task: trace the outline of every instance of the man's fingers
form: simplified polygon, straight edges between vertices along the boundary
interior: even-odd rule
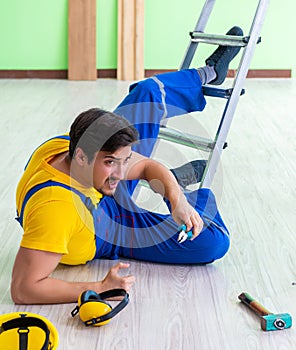
[[[124,276],[122,279],[122,288],[126,290],[129,294],[130,287],[131,288],[135,281],[135,276],[131,275],[127,275],[129,276]]]
[[[118,268],[121,269],[127,268],[131,265],[128,263],[119,262],[118,264]]]
[[[131,265],[128,263],[119,262],[119,263],[115,265],[111,268],[114,273],[118,273],[119,271],[119,270],[127,268]]]
[[[192,239],[196,238],[201,232],[203,228],[203,222],[200,218],[200,220],[197,220],[196,224],[193,227],[193,237]]]

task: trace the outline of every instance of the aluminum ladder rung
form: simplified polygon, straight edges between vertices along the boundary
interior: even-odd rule
[[[202,150],[208,152],[209,152],[213,150],[215,146],[215,142],[213,140],[193,135],[186,133],[180,132],[176,130],[166,127],[161,127],[159,133],[159,138],[168,141],[176,143],[192,148]]]
[[[208,34],[200,32],[197,32],[193,31],[195,32],[190,32],[191,40],[191,42],[198,42],[203,43],[220,45],[227,46],[237,46],[242,47],[246,46],[249,40],[249,37],[243,36],[222,35],[212,34]]]
[[[231,95],[233,91],[233,88],[229,88],[225,89],[213,87],[208,85],[204,85],[203,87],[202,85],[203,94],[207,96],[217,97],[220,98],[226,98],[226,99],[230,98]],[[242,89],[240,95],[246,94],[245,93],[245,89]]]
[[[250,36],[235,36],[229,35],[209,34],[205,34],[207,33],[193,31],[189,33],[191,38],[191,42],[196,43],[203,43],[220,45],[225,46],[234,46],[245,47],[248,43],[250,39]],[[258,45],[261,41],[261,37],[258,37],[257,42]]]

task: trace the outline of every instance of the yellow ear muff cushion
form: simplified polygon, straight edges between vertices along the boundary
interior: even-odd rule
[[[92,320],[107,314],[112,310],[112,307],[107,303],[103,301],[92,300],[84,302],[80,306],[79,313],[80,319],[84,322]],[[94,326],[101,326],[110,322],[112,318],[108,319],[108,320],[94,324]]]

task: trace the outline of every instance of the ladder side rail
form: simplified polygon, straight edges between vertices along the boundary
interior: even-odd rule
[[[250,37],[248,45],[244,49],[237,73],[234,81],[232,94],[227,102],[222,117],[215,139],[215,146],[209,158],[200,186],[200,188],[210,188],[219,163],[224,144],[226,140],[231,124],[235,110],[237,106],[240,94],[249,69],[250,63],[254,53],[261,30],[265,16],[270,0],[260,0],[254,18],[250,31]]]
[[[214,6],[216,0],[206,0],[201,12],[198,20],[195,27],[194,31],[199,32],[204,32],[207,23]],[[186,51],[186,53],[179,68],[180,70],[189,68],[196,51],[198,44],[198,42],[192,42],[190,39],[190,42]]]

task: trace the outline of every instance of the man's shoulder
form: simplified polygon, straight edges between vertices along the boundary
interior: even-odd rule
[[[56,136],[47,140],[38,146],[33,152],[27,164],[26,169],[32,163],[37,160],[38,161],[51,157],[55,156],[55,155],[68,150],[70,141],[69,136],[68,134],[63,134],[65,135]]]

